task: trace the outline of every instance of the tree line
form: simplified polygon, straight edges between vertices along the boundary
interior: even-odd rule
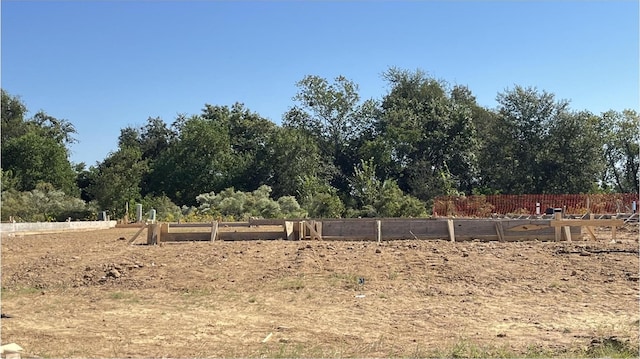
[[[66,216],[85,217],[99,210],[107,210],[113,218],[123,216],[126,203],[141,203],[158,209],[166,218],[214,216],[237,219],[249,216],[372,217],[427,216],[432,199],[439,195],[638,192],[640,121],[637,112],[629,109],[598,114],[571,108],[569,102],[537,88],[517,86],[497,93],[497,108],[491,109],[479,105],[469,88],[435,79],[423,71],[388,68],[383,75],[389,90],[379,99],[360,99],[358,85],[342,75],[330,80],[310,74],[298,82],[292,104],[278,125],[238,103],[228,106],[206,104],[198,115],[179,115],[170,125],[160,118],[149,118],[143,126],[121,128],[117,149],[93,166],[69,162],[69,145],[75,141],[73,124],[38,111],[32,118],[25,118],[27,111],[20,99],[2,90],[2,218],[38,216],[46,221]],[[54,198],[46,203],[59,203],[47,212],[23,213],[34,198]]]

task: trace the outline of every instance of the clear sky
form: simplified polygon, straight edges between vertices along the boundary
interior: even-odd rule
[[[74,123],[79,143],[72,145],[71,162],[93,165],[117,149],[117,138],[122,127],[143,125],[149,117],[160,117],[170,125],[178,114],[199,114],[204,104],[225,105],[241,102],[249,109],[279,124],[283,115],[294,103],[295,83],[308,74],[332,79],[341,74],[359,84],[361,97],[380,99],[389,91],[380,74],[392,66],[409,70],[421,69],[449,83],[468,86],[481,105],[494,109],[496,94],[516,85],[531,86],[554,93],[558,99],[571,99],[571,109],[600,113],[608,110],[639,109],[639,1],[447,1],[351,1],[233,1],[103,1],[1,1],[1,86],[12,95],[18,95],[30,110],[29,117],[39,110]]]

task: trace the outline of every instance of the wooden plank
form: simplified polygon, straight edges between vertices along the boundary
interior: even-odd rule
[[[522,224],[524,225],[519,225],[512,227],[508,228],[509,231],[523,232],[526,231],[534,231],[548,229],[550,225],[546,224]]]
[[[211,233],[207,232],[175,232],[173,233],[166,233],[162,239],[162,243],[173,242],[196,241],[211,241]]]
[[[564,226],[562,227],[564,235],[566,241],[571,242],[572,240],[571,236],[570,227],[568,226]]]
[[[285,236],[287,240],[293,240],[295,239],[294,234],[294,222],[290,221],[286,221],[284,222],[285,232]]]
[[[219,232],[219,239],[224,241],[245,240],[270,240],[285,239],[285,235],[283,230],[277,232]]]
[[[382,235],[381,226],[381,221],[379,220],[376,221],[376,225],[377,241],[379,245],[381,242]]]
[[[157,223],[153,223],[148,225],[147,242],[148,245],[153,245],[157,244],[157,239],[159,231],[159,226]]]
[[[585,228],[591,239],[593,239],[595,241],[597,240],[595,235],[594,228],[594,227],[589,226],[585,226]]]
[[[309,229],[310,237],[313,240],[321,240],[321,235],[318,233],[316,223],[318,223],[314,220],[309,220],[311,221],[305,221],[305,226]]]
[[[169,232],[169,223],[161,223],[160,226],[160,230],[158,234],[157,241],[156,239],[157,244],[161,244],[163,239],[168,236]]]
[[[503,229],[502,222],[499,221],[495,223],[496,232],[498,237],[498,239],[500,242],[504,241],[504,234]]]
[[[213,220],[211,224],[211,234],[210,241],[213,242],[214,242],[218,235],[218,221],[214,220]]]
[[[129,245],[133,245],[136,239],[147,226],[146,224],[142,224],[140,228],[135,234],[128,242]]]
[[[624,221],[616,219],[557,219],[549,221],[551,227],[576,226],[601,226],[605,227],[608,226],[612,227],[624,225]]]
[[[561,226],[557,226],[556,228],[555,226],[555,241],[557,242],[561,241]],[[563,222],[562,219],[562,213],[560,212],[556,212],[555,214],[555,218],[556,222]]]
[[[455,242],[455,237],[454,224],[452,219],[448,219],[447,222],[448,232],[449,238],[451,242]]]
[[[171,223],[172,228],[211,228],[211,222],[195,222],[193,223]],[[218,222],[219,227],[250,227],[249,222]]]
[[[306,224],[305,226],[305,221],[301,221],[299,222],[298,223],[299,230],[298,233],[298,240],[304,240],[305,238],[305,230]]]

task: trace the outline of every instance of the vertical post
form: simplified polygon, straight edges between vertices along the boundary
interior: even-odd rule
[[[285,221],[285,238],[288,240],[293,240],[294,238],[294,222],[290,221]]]
[[[540,215],[540,203],[538,202],[536,202],[536,215]]]
[[[212,224],[211,237],[210,241],[213,242],[214,242],[217,236],[218,230],[218,221],[214,220],[212,220]]]
[[[637,203],[638,202],[634,201],[632,203],[632,213],[635,214],[637,210]]]
[[[300,240],[304,240],[305,238],[305,221],[301,221],[297,223],[299,224],[299,230],[298,239]]]
[[[153,245],[157,244],[157,239],[159,231],[158,228],[158,223],[148,224],[147,240],[147,244],[149,245]]]
[[[555,241],[557,242],[561,241],[562,233],[562,227],[560,226],[556,226],[555,229]],[[562,214],[561,210],[557,209],[554,210],[555,220],[560,221],[562,220]]]
[[[156,219],[156,211],[155,209],[151,209],[150,214],[150,219],[151,223],[155,223]]]
[[[162,240],[166,240],[164,241],[170,240],[169,231],[169,223],[160,223],[160,230],[158,234],[157,241],[158,244],[161,244]]]
[[[129,223],[129,203],[128,200],[125,204],[125,208],[124,223],[127,224]]]
[[[382,233],[381,232],[381,222],[380,220],[376,220],[376,236],[378,244],[382,243],[381,242]]]
[[[454,228],[454,224],[452,219],[448,219],[447,221],[449,237],[451,242],[455,242],[455,235]]]

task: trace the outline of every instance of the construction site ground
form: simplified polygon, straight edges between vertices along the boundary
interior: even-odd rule
[[[109,358],[194,357],[457,357],[600,356],[606,348],[637,356],[640,323],[638,234],[637,223],[618,229],[616,241],[612,241],[610,229],[597,229],[598,241],[548,242],[451,242],[447,240],[405,240],[377,242],[349,241],[244,241],[187,242],[148,247],[143,236],[132,246],[126,242],[137,232],[135,228],[2,237],[2,344],[15,343],[23,347],[22,357],[105,357]]]

